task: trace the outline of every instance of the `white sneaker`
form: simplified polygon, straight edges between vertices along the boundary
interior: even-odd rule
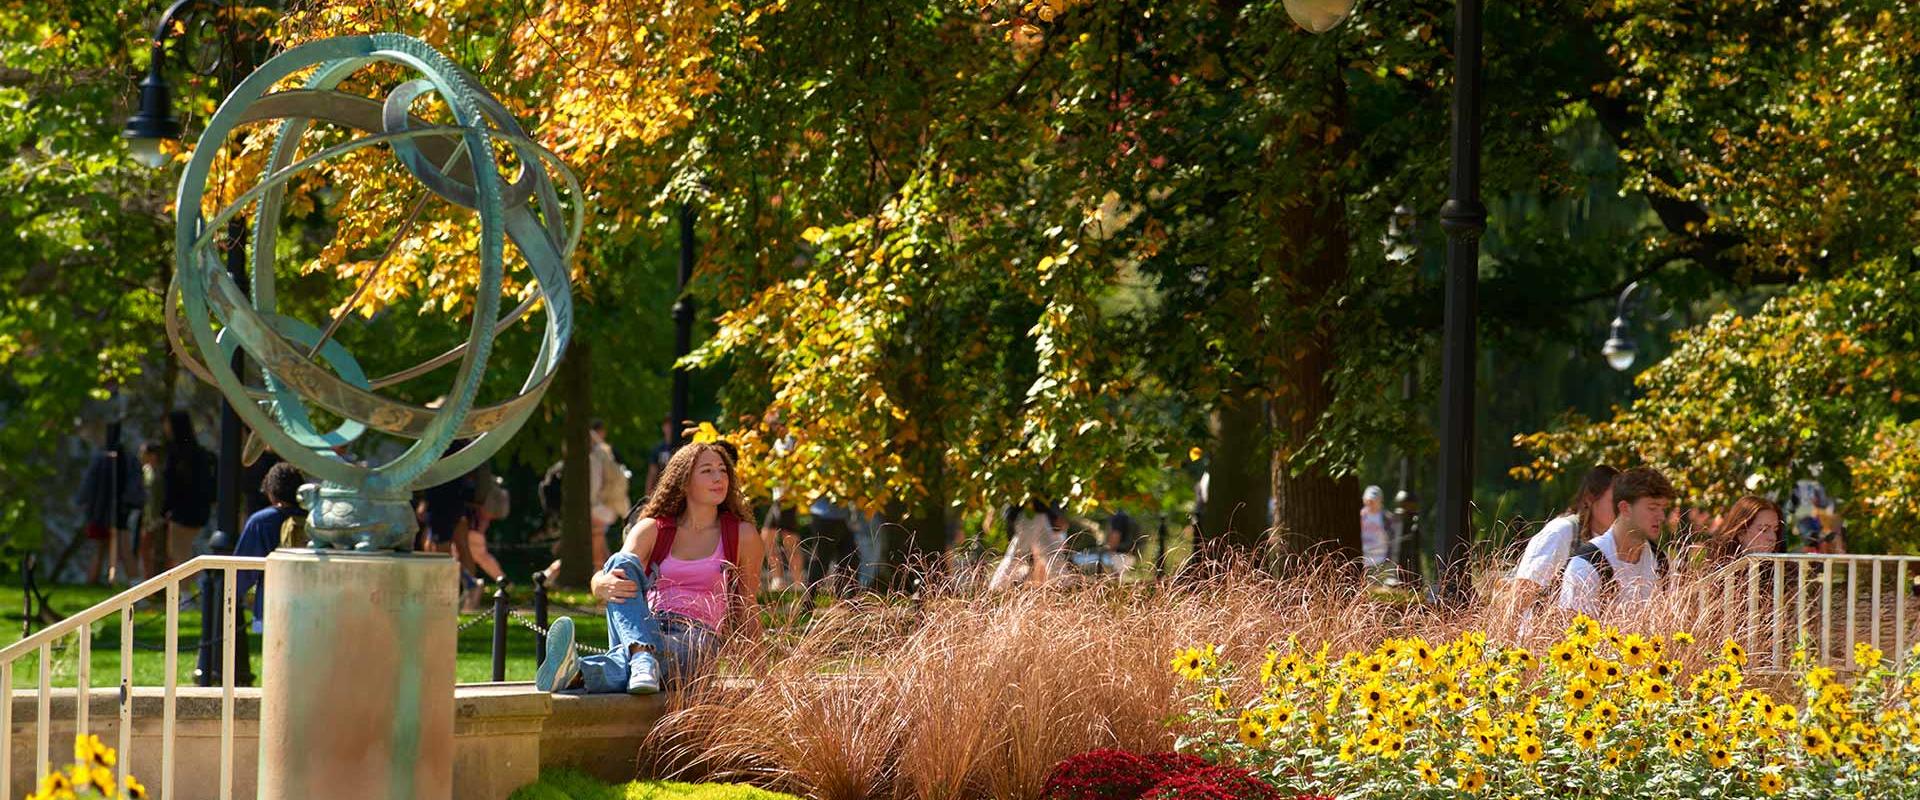
[[[629,676],[627,690],[629,694],[640,695],[654,694],[661,691],[660,672],[660,663],[652,650],[642,650],[631,654],[629,661]]]
[[[552,692],[567,688],[579,674],[577,659],[574,652],[575,626],[571,618],[562,616],[553,623],[548,632],[546,657],[536,672],[535,686],[539,691]]]

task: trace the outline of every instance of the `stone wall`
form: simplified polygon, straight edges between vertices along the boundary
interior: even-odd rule
[[[639,743],[666,708],[664,696],[634,697],[623,695],[569,696],[540,693],[529,683],[465,684],[456,689],[454,795],[461,800],[505,800],[513,790],[535,780],[542,766],[571,766],[608,781],[633,780]],[[219,797],[222,701],[220,688],[179,687],[176,705],[174,786],[178,800],[208,800]],[[132,772],[157,798],[160,785],[164,703],[161,689],[141,687],[133,692],[132,737],[127,754]],[[238,688],[234,703],[233,798],[254,799],[259,760],[259,689]],[[23,795],[33,789],[37,740],[37,692],[15,690],[10,728],[12,794]],[[76,707],[73,689],[54,692],[48,754],[55,768],[70,764]],[[118,689],[96,689],[91,692],[89,730],[110,746],[119,746]]]

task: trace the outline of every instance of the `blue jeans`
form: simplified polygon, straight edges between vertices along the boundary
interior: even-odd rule
[[[604,655],[592,655],[581,658],[578,663],[587,693],[623,693],[627,691],[632,645],[642,645],[652,650],[661,665],[663,686],[681,681],[690,676],[710,657],[719,645],[719,637],[705,625],[682,615],[652,612],[647,603],[647,593],[653,580],[646,575],[643,563],[631,553],[615,552],[606,563],[603,571],[624,576],[640,585],[637,594],[629,600],[607,603],[606,610],[610,651]]]

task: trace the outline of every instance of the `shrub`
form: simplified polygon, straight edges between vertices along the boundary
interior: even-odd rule
[[[1153,787],[1144,795],[1143,800],[1279,800],[1281,795],[1271,786],[1241,767],[1221,765],[1183,772],[1168,777]]]
[[[1143,757],[1127,751],[1114,749],[1098,749],[1062,760],[1047,777],[1040,796],[1048,800],[1136,800],[1163,777],[1162,773],[1154,763]]]

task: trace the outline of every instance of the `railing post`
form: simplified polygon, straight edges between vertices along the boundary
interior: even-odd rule
[[[493,597],[492,664],[492,681],[501,682],[505,680],[506,666],[507,627],[510,615],[509,598],[506,581],[496,581],[496,590]]]
[[[536,668],[544,661],[547,639],[545,631],[548,627],[548,595],[546,583],[547,575],[542,571],[533,573],[533,599],[536,633],[536,650],[535,654]]]

